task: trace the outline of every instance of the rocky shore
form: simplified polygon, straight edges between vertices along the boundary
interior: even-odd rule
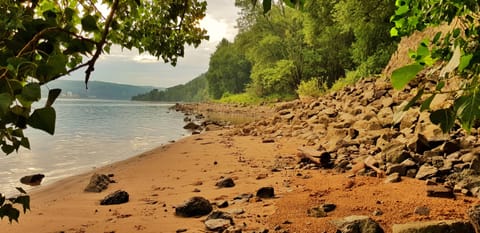
[[[415,206],[410,214],[425,216],[435,221],[395,224],[383,227],[394,233],[419,232],[472,232],[478,221],[478,210],[472,205],[480,195],[480,145],[476,128],[469,134],[458,127],[455,132],[444,134],[439,127],[431,122],[428,113],[420,111],[420,102],[408,103],[418,91],[420,85],[433,89],[433,82],[426,80],[412,84],[403,91],[393,90],[388,80],[380,78],[362,80],[354,86],[348,87],[341,91],[306,101],[296,101],[272,105],[273,113],[271,117],[238,126],[228,132],[229,136],[252,136],[261,138],[263,143],[275,143],[278,139],[293,138],[299,140],[296,156],[298,161],[295,165],[282,166],[272,169],[281,171],[286,170],[328,172],[328,174],[343,174],[352,179],[359,176],[375,177],[385,183],[402,183],[404,179],[416,179],[422,181],[425,191],[422,195],[431,198],[456,200],[465,198],[462,204],[471,208],[456,218],[444,221],[445,216],[431,216],[428,200],[424,205]],[[331,220],[339,232],[384,232],[369,216],[380,216],[384,213],[380,210],[364,216],[350,216],[343,220]],[[306,216],[323,218],[329,215],[323,206],[305,210]],[[438,108],[448,103],[448,95],[438,95],[431,104],[432,109]],[[189,113],[201,113],[198,106],[194,107],[187,105],[176,108]],[[412,106],[406,111],[400,110],[408,104]],[[352,228],[365,229],[357,231],[345,230]],[[359,225],[353,227],[349,223]],[[240,112],[242,108],[237,106]]]

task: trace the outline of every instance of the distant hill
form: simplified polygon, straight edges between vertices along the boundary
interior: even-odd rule
[[[132,85],[120,84],[98,81],[90,81],[88,84],[88,89],[86,89],[84,81],[60,80],[55,81],[51,82],[46,85],[42,86],[42,94],[45,95],[49,92],[46,86],[51,89],[54,88],[58,88],[62,89],[62,92],[60,98],[90,98],[103,99],[126,100],[130,100],[134,96],[151,91],[158,88],[151,86],[136,86]]]
[[[208,85],[205,73],[201,75],[190,81],[185,84],[183,84],[167,88],[168,89],[154,89],[145,93],[139,94],[132,97],[132,100],[141,101],[173,101],[196,102],[203,101],[208,99],[208,90],[207,92]]]

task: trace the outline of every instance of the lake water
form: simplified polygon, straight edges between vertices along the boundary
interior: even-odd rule
[[[183,128],[183,114],[168,109],[172,104],[143,102],[102,100],[86,100],[58,99],[54,105],[57,115],[55,136],[52,136],[37,129],[28,129],[24,132],[30,141],[31,150],[21,148],[18,154],[14,153],[8,156],[0,153],[0,193],[15,194],[15,187],[23,187],[29,189],[19,182],[20,177],[40,173],[45,175],[42,185],[70,176],[125,159],[167,143],[172,140],[176,140],[189,134]]]

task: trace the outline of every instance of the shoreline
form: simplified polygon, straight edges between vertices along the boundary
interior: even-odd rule
[[[257,173],[268,173],[269,157],[279,148],[273,144],[262,144],[258,138],[252,137],[233,138],[225,135],[228,130],[218,130],[183,138],[173,143],[161,146],[128,159],[121,161],[81,174],[70,177],[45,186],[31,192],[31,211],[20,215],[20,223],[9,225],[6,221],[2,222],[4,229],[9,228],[9,232],[129,232],[142,230],[142,232],[172,232],[185,227],[193,232],[204,229],[203,223],[197,218],[182,218],[174,216],[174,206],[181,204],[191,196],[204,196],[213,202],[223,200],[232,201],[234,197],[243,193],[255,193],[258,188],[282,183],[280,174],[274,175],[258,180],[252,176]],[[274,213],[273,199],[260,203],[233,204],[234,207],[244,208],[246,229],[257,230],[264,226],[255,222],[256,214],[248,213],[249,208],[256,209],[268,202],[269,206],[260,211],[262,216]],[[86,193],[82,191],[93,173],[114,174],[115,183],[110,184],[109,188],[101,193]],[[129,192],[131,200],[123,205],[99,206],[99,200],[108,194],[120,189]],[[237,184],[234,188],[217,189],[214,184],[223,176],[232,176]],[[281,187],[275,190],[278,196],[288,191]],[[255,154],[263,150],[269,151],[260,156]],[[259,147],[251,148],[253,144],[264,145]],[[286,151],[293,153],[293,147]],[[264,165],[257,166],[261,160]],[[251,168],[244,168],[245,164]],[[247,151],[248,155],[242,155]],[[150,222],[155,219],[155,223]]]

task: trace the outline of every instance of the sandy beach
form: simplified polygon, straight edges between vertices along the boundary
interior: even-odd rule
[[[297,161],[295,154],[302,142],[292,138],[280,138],[271,143],[264,143],[260,137],[244,136],[229,136],[229,130],[219,130],[191,136],[123,161],[96,170],[85,174],[74,176],[31,192],[31,211],[21,215],[19,223],[10,224],[4,219],[1,223],[1,232],[113,232],[117,233],[126,232],[207,232],[202,221],[206,217],[194,218],[175,217],[175,207],[193,196],[201,196],[213,202],[228,201],[230,205],[221,211],[244,212],[233,216],[235,224],[245,232],[263,232],[266,228],[273,232],[336,232],[330,220],[351,215],[371,215],[376,209],[381,210],[384,214],[372,217],[389,233],[392,224],[423,220],[456,219],[466,219],[465,211],[476,199],[462,196],[452,199],[426,197],[424,181],[406,178],[400,183],[384,183],[382,178],[360,176],[354,177],[347,173],[338,174],[327,170],[299,170],[294,168]],[[100,193],[87,193],[83,190],[94,172],[105,174],[113,174],[116,182]],[[276,198],[270,199],[252,199],[248,202],[233,201],[234,197],[246,193],[254,193],[263,186],[274,186]],[[108,194],[117,190],[126,190],[130,195],[130,201],[124,204],[102,206],[98,202]],[[322,203],[333,203],[337,206],[336,210],[324,218],[308,217],[307,209]],[[215,183],[223,177],[232,177],[236,185],[231,188],[216,188]],[[413,208],[428,204],[431,214],[427,216],[413,214]],[[287,168],[275,172],[271,170],[277,167]]]
[[[294,175],[293,171],[274,173],[270,172],[273,162],[272,158],[279,156],[292,156],[295,151],[294,142],[263,144],[259,138],[251,137],[230,137],[225,135],[225,131],[214,131],[185,138],[179,141],[142,154],[130,159],[107,166],[88,173],[71,177],[31,193],[31,211],[21,215],[20,223],[8,224],[8,221],[1,221],[3,232],[174,232],[179,229],[186,229],[190,232],[204,232],[204,227],[200,218],[183,218],[174,216],[175,206],[194,196],[202,196],[214,202],[223,200],[230,201],[236,196],[245,193],[254,193],[262,186],[274,186],[276,194],[280,197],[293,189],[284,185],[289,176]],[[245,211],[236,222],[252,230],[265,228],[266,217],[275,212],[275,199],[260,202],[233,204],[230,208],[241,209]],[[87,193],[83,191],[93,172],[105,174],[114,174],[115,183],[110,184],[109,188],[101,193]],[[127,191],[130,195],[130,200],[127,204],[102,206],[98,202],[107,194],[119,189]],[[215,183],[222,177],[232,177],[235,181],[236,187],[217,189]],[[258,174],[267,174],[265,179],[257,179]]]

